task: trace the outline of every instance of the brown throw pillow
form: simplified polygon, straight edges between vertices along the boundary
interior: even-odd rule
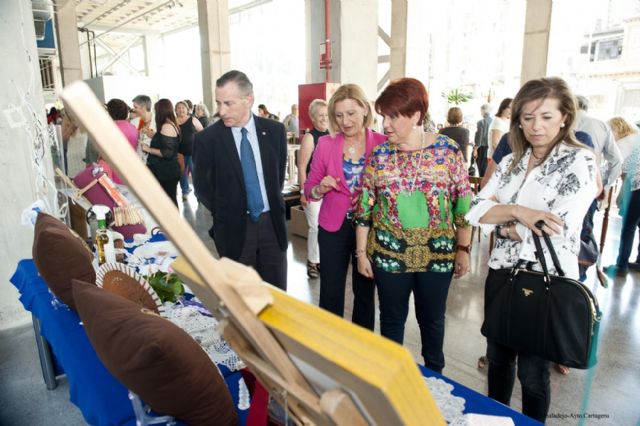
[[[191,425],[236,425],[238,421],[231,395],[220,373],[201,347],[184,331],[169,321],[123,298],[78,280],[73,280],[73,296],[86,332],[96,352],[107,369],[123,384],[159,413],[170,415]]]
[[[75,278],[95,284],[96,276],[92,263],[93,256],[82,239],[65,224],[59,220],[45,213],[39,213],[35,227],[32,255],[38,271],[53,293],[72,309],[76,310],[72,295],[71,280]]]
[[[118,270],[110,270],[104,274],[102,281],[102,288],[110,292],[121,296],[135,303],[140,306],[159,314],[158,305],[159,301],[158,296],[154,293],[157,303],[152,296],[137,280],[123,272]]]

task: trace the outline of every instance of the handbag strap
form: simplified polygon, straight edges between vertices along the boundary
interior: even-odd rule
[[[550,237],[542,228],[545,224],[544,221],[540,220],[534,225],[542,232],[543,238],[547,246],[548,251],[552,259],[556,272],[560,276],[566,276],[562,268],[561,268],[559,260],[551,242]],[[549,275],[545,257],[544,256],[541,244],[540,239],[537,234],[533,233],[532,234],[536,248],[536,256],[539,260],[543,268],[545,275]]]

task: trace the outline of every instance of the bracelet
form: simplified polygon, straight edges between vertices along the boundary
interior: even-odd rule
[[[510,228],[511,224],[507,224],[507,226],[505,226],[506,232],[506,237],[507,239],[511,239],[510,236]]]
[[[311,194],[312,198],[319,199],[321,199],[323,196],[323,194],[318,194],[317,191],[317,185],[313,187],[312,186]]]
[[[457,245],[456,250],[459,251],[463,251],[469,254],[470,254],[471,249],[471,245],[470,244],[468,245]]]
[[[358,258],[364,256],[366,254],[366,250],[364,249],[356,249],[354,253],[356,258]]]

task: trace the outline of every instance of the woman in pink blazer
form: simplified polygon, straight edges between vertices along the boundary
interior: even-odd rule
[[[367,128],[372,124],[373,118],[369,103],[360,87],[353,84],[347,84],[340,87],[331,98],[328,105],[330,126],[333,136],[320,137],[312,162],[310,171],[304,186],[305,195],[308,199],[323,200],[318,219],[319,226],[318,239],[322,266],[320,270],[321,287],[320,292],[320,307],[342,317],[344,310],[344,301],[347,270],[351,261],[353,267],[352,282],[354,297],[352,322],[373,331],[375,314],[374,292],[375,286],[372,280],[358,273],[355,255],[355,232],[352,222],[353,211],[361,191],[361,176],[373,148],[386,140],[385,136],[374,132]]]

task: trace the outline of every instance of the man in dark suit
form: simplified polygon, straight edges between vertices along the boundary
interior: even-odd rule
[[[213,214],[213,226],[209,232],[214,241],[219,254],[255,268],[264,280],[286,291],[287,271],[286,250],[288,246],[285,219],[285,204],[282,197],[287,157],[286,134],[284,126],[279,122],[254,116],[251,111],[254,101],[252,84],[244,73],[234,70],[226,73],[216,81],[215,97],[220,120],[196,134],[193,153],[194,168],[193,179],[196,197]]]

